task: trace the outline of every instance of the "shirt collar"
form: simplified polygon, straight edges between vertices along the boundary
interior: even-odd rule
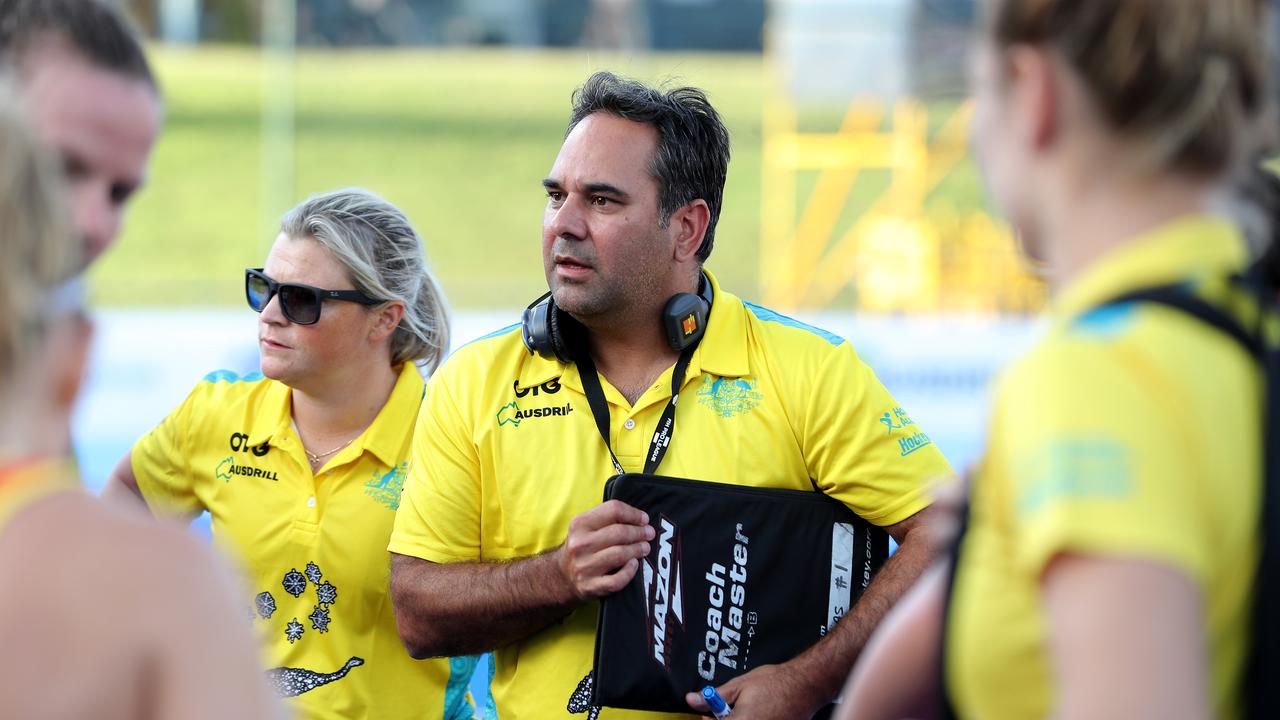
[[[286,434],[291,424],[291,389],[287,384],[268,378],[263,398],[253,419],[248,442],[251,447],[258,447]]]
[[[745,339],[747,328],[746,308],[738,297],[722,290],[715,276],[709,271],[704,270],[712,286],[713,304],[706,331],[691,359],[687,377],[691,378],[703,372],[725,377],[739,377],[750,373],[747,345]],[[528,389],[557,379],[564,386],[582,393],[581,377],[575,364],[545,358],[535,353],[527,353],[518,381],[518,389]]]
[[[706,332],[692,358],[690,370],[691,376],[704,372],[723,377],[740,377],[750,374],[748,347],[746,341],[747,327],[747,311],[743,303],[737,296],[722,290],[715,276],[710,271],[705,271],[713,289],[713,305]]]
[[[404,425],[407,419],[411,423],[423,397],[424,381],[418,368],[413,362],[405,362],[401,368],[395,385],[387,401],[367,430],[351,444],[356,456],[368,449],[384,464],[390,466],[397,464],[404,439]],[[256,447],[285,435],[291,425],[291,389],[282,382],[270,381],[250,433],[250,447]]]
[[[418,366],[412,362],[405,362],[402,366],[396,383],[387,401],[367,430],[353,444],[358,451],[367,450],[372,453],[386,466],[395,466],[399,460],[405,438],[405,424],[414,425],[419,407],[422,401],[425,383]]]
[[[570,374],[576,382],[575,389],[581,391],[581,384],[577,377],[576,371],[572,363],[566,364],[554,358],[547,359],[536,353],[531,353],[526,348],[524,361],[518,379],[518,389],[528,389],[545,383],[558,378],[563,386],[569,384]]]
[[[1196,215],[1174,221],[1138,237],[1108,252],[1065,288],[1053,303],[1052,314],[1059,319],[1072,318],[1115,297],[1135,289],[1187,281],[1195,284],[1199,279],[1241,271],[1247,261],[1247,251],[1243,238],[1233,224],[1224,219],[1206,215]]]

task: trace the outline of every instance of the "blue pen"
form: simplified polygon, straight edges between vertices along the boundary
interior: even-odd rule
[[[713,686],[708,685],[703,688],[701,692],[704,699],[716,720],[722,720],[730,715],[731,709]]]

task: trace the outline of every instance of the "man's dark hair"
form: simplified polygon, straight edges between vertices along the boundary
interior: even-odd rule
[[[103,0],[0,0],[0,66],[21,66],[27,53],[50,38],[60,39],[94,66],[146,82],[151,88],[156,88],[156,83],[135,30],[121,12]]]
[[[566,136],[578,123],[591,114],[603,112],[631,121],[650,125],[657,131],[658,140],[650,171],[658,185],[658,205],[661,224],[665,226],[676,210],[699,198],[705,200],[709,208],[709,220],[703,241],[695,256],[703,263],[712,252],[715,229],[721,209],[730,151],[729,135],[719,115],[701,90],[691,87],[680,87],[664,92],[604,71],[593,74],[574,92],[572,113]]]

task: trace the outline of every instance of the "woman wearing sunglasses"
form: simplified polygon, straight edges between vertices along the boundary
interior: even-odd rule
[[[472,715],[466,689],[473,663],[468,659],[413,661],[400,644],[388,592],[388,540],[409,461],[411,439],[426,375],[435,369],[449,346],[445,299],[424,262],[422,241],[402,213],[383,199],[363,190],[342,190],[312,197],[287,213],[263,267],[245,270],[245,293],[250,307],[257,312],[262,372],[242,377],[223,371],[209,374],[171,415],[137,443],[112,474],[110,492],[137,494],[158,514],[191,516],[209,510],[215,537],[238,552],[247,567],[243,604],[267,646],[269,679],[301,718],[458,718]]]

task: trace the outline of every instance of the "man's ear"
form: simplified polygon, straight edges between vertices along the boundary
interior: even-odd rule
[[[678,209],[672,214],[668,227],[675,241],[673,258],[678,262],[685,262],[691,260],[702,245],[710,220],[710,211],[705,199],[696,199]]]
[[[402,319],[405,312],[405,305],[399,301],[389,301],[374,310],[374,321],[370,331],[370,339],[376,342],[380,342],[393,334]]]

